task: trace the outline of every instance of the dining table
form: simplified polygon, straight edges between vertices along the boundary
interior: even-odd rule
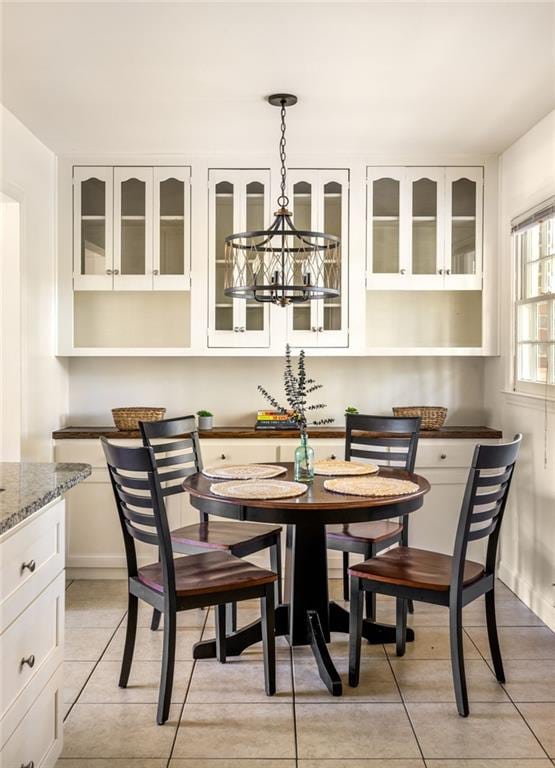
[[[276,636],[285,636],[291,646],[310,646],[322,680],[333,696],[342,695],[342,682],[328,650],[331,632],[349,633],[349,611],[329,598],[326,529],[327,524],[344,524],[400,518],[422,508],[424,495],[430,490],[429,482],[423,477],[397,468],[380,467],[380,477],[408,480],[416,484],[418,489],[410,493],[387,497],[344,495],[326,490],[324,483],[330,476],[316,475],[302,495],[280,499],[237,499],[215,494],[212,489],[216,480],[200,472],[189,475],[183,482],[183,489],[189,493],[191,504],[202,514],[246,521],[281,524],[286,526],[286,549],[283,604],[276,606]],[[239,656],[246,648],[262,640],[261,621],[257,620],[228,634],[226,641],[227,656]],[[371,644],[395,642],[395,626],[364,618],[362,636]],[[194,659],[216,658],[216,639],[197,642],[192,650]],[[294,481],[293,463],[280,463],[287,471],[279,479]],[[414,630],[407,628],[407,641],[414,641]]]

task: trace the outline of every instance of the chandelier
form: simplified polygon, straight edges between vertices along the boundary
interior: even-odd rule
[[[225,238],[224,263],[224,294],[231,297],[254,300],[261,303],[273,303],[282,307],[311,300],[340,296],[340,239],[332,234],[297,229],[293,223],[292,214],[288,209],[289,199],[286,194],[286,108],[297,104],[297,97],[289,94],[275,94],[268,97],[268,101],[271,105],[280,107],[281,121],[281,136],[279,144],[281,167],[280,195],[277,200],[277,209],[274,220],[268,229],[232,234]]]

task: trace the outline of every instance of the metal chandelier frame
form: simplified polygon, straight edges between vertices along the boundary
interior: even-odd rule
[[[273,303],[282,307],[312,300],[337,297],[340,293],[341,261],[341,240],[336,236],[314,231],[297,229],[292,220],[292,213],[288,210],[289,200],[286,194],[286,108],[297,103],[297,97],[290,94],[275,94],[268,97],[269,104],[281,107],[281,132],[280,145],[281,175],[280,194],[274,220],[268,229],[231,234],[224,239],[224,295],[262,303]]]

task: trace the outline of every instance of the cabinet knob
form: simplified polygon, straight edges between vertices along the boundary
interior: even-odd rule
[[[447,458],[447,454],[443,453],[441,454],[440,455],[440,459],[445,460]]]
[[[311,332],[317,332],[318,329],[316,328],[318,327],[312,326],[311,328]]]
[[[240,328],[240,332],[243,332],[241,333],[245,332],[246,328],[245,330],[245,327],[242,327]]]
[[[443,271],[444,273],[443,269],[438,269],[438,274],[443,275]]]
[[[318,332],[323,332],[323,330],[324,330],[322,326],[321,326],[319,327],[318,328]]]
[[[113,272],[114,275],[118,275],[119,273],[119,269],[114,269]]]
[[[114,272],[110,269],[106,269],[106,275],[112,275],[113,273]]]
[[[446,269],[445,271],[447,275],[450,275],[451,274],[451,270],[450,269]]]
[[[400,269],[400,274],[402,274],[402,275],[406,274],[406,270],[407,269],[404,268]]]
[[[21,566],[21,574],[23,574],[26,569],[31,573],[35,572],[36,566],[36,562],[33,560],[31,560],[27,562],[23,562]]]
[[[20,670],[22,670],[25,665],[29,666],[29,668],[33,668],[35,663],[35,657],[32,653],[30,656],[22,658],[20,664]]]
[[[153,271],[153,275],[159,275],[160,273],[158,269],[154,269]]]
[[[330,458],[331,460],[335,460],[336,459],[336,455],[335,454],[331,454]]]
[[[227,459],[226,458],[226,456],[223,452],[220,457],[223,460]]]
[[[237,333],[238,331],[239,333],[240,329],[238,326],[234,326],[236,327],[233,327],[233,331]]]
[[[32,762],[32,760],[25,764],[21,763],[21,768],[34,768],[35,765],[33,760]]]

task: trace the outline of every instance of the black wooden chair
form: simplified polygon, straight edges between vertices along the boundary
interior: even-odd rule
[[[362,593],[369,591],[396,597],[397,628],[396,649],[398,657],[404,655],[406,639],[407,601],[411,600],[443,605],[449,608],[450,637],[452,669],[457,708],[460,715],[466,717],[469,712],[463,652],[462,608],[477,598],[485,594],[486,621],[491,655],[497,680],[503,684],[505,679],[497,632],[494,591],[498,540],[515,464],[522,436],[518,433],[512,442],[499,445],[476,445],[463,500],[452,556],[403,546],[398,547],[349,569],[351,579],[349,685],[356,687],[359,681],[362,615]],[[466,559],[468,543],[488,537],[484,565]]]
[[[386,417],[356,414],[346,414],[346,425],[345,459],[362,459],[371,461],[379,466],[386,464],[412,472],[414,471],[420,425],[420,419],[409,417]],[[343,600],[349,600],[349,553],[355,553],[367,559],[375,557],[378,552],[396,543],[408,545],[408,515],[401,521],[379,521],[358,523],[346,525],[331,525],[327,527],[327,548],[343,552]],[[366,611],[368,619],[375,620],[376,614],[375,595],[369,591],[366,595]],[[360,432],[368,433],[361,436]]]
[[[225,520],[209,520],[207,514],[200,513],[200,521],[170,532],[173,550],[181,554],[217,550],[229,552],[237,557],[245,557],[259,551],[270,548],[270,567],[278,576],[276,583],[276,602],[281,604],[281,526]],[[139,422],[144,445],[153,448],[159,479],[164,497],[185,492],[181,486],[184,477],[202,470],[202,461],[199,440],[194,415],[151,422]],[[235,603],[228,604],[226,624],[228,634],[237,629],[237,613]],[[154,610],[151,627],[154,631],[159,628],[160,613]]]
[[[157,716],[157,724],[163,724],[168,718],[173,683],[176,637],[176,612],[206,606],[215,606],[217,656],[220,662],[226,662],[225,603],[260,598],[261,602],[265,687],[268,696],[275,694],[275,616],[274,595],[276,575],[223,551],[192,555],[174,559],[162,488],[157,473],[154,451],[147,447],[130,448],[117,446],[101,438],[114,493],[124,540],[128,574],[128,609],[126,637],[119,686],[125,688],[128,682],[133,656],[137,625],[138,599],[142,599],[164,615],[163,636],[163,654]],[[141,567],[137,566],[135,539],[159,547],[159,562]]]

